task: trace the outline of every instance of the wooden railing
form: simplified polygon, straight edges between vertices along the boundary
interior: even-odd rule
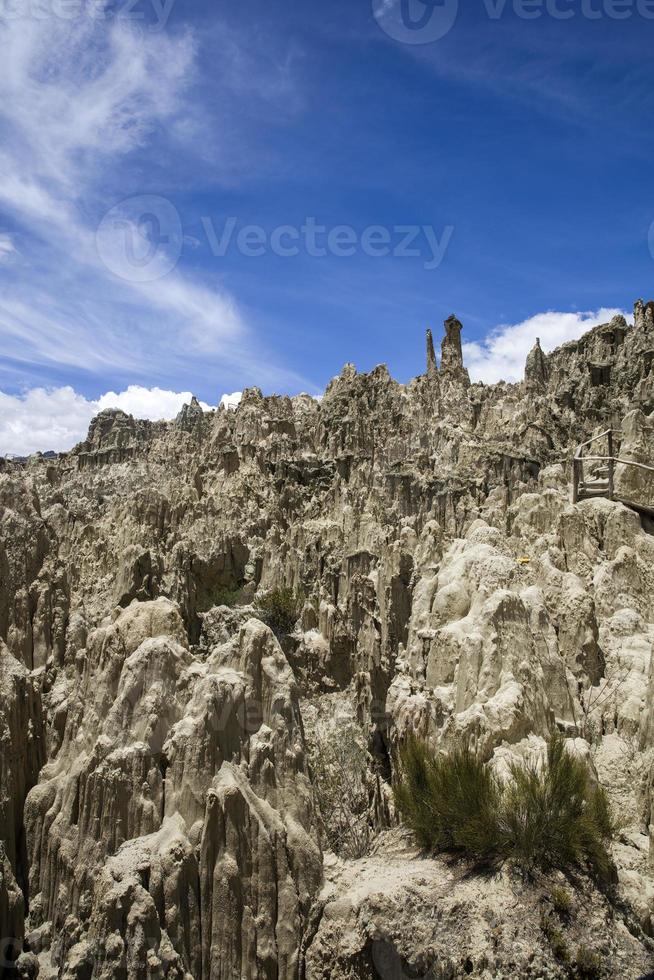
[[[606,496],[614,500],[614,441],[615,433],[613,429],[609,429],[579,445],[573,459],[573,504],[584,498],[585,483],[584,464],[588,462],[608,462],[608,481],[606,487]],[[605,438],[608,442],[608,457],[584,456],[584,449]]]
[[[578,446],[573,461],[573,503],[595,496],[604,496],[611,500],[617,499],[632,506],[640,506],[615,494],[615,469],[616,465],[632,466],[654,474],[654,467],[634,460],[627,460],[615,455],[615,439],[621,435],[621,430],[609,429],[594,437]],[[585,463],[606,463],[607,475],[606,481],[596,480],[588,484],[585,479],[584,467]],[[584,455],[584,449],[605,438],[608,445],[608,455],[604,456],[596,455]]]

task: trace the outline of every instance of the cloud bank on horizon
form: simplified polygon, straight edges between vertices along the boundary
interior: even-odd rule
[[[567,342],[578,339],[587,331],[600,324],[609,322],[617,315],[623,315],[630,322],[634,321],[631,313],[615,308],[602,308],[594,312],[573,312],[567,313],[551,311],[537,314],[520,323],[500,325],[490,332],[483,341],[463,343],[464,359],[472,380],[492,384],[502,381],[513,382],[522,380],[526,357],[539,337],[543,351],[548,353]]]
[[[8,395],[0,391],[0,455],[24,456],[32,453],[49,451],[66,452],[86,437],[89,424],[94,416],[105,409],[119,409],[137,418],[155,421],[174,419],[184,404],[190,404],[192,392],[174,392],[156,387],[150,388],[133,385],[121,392],[108,392],[93,400],[87,399],[69,386],[52,389],[34,388],[19,396]],[[241,392],[222,395],[219,405],[234,410],[240,402]],[[209,411],[213,407],[201,401],[202,410]]]
[[[137,417],[155,421],[173,419],[183,405],[191,402],[192,392],[181,392],[132,385],[122,392],[107,392],[95,400],[86,398],[69,386],[52,389],[34,388],[17,397],[0,392],[0,454],[24,455],[38,451],[66,451],[85,438],[89,423],[94,415],[107,408],[118,408]],[[535,315],[519,324],[498,326],[482,343],[463,344],[464,360],[473,380],[491,384],[501,381],[516,382],[522,380],[526,356],[539,336],[544,351],[548,352],[566,342],[577,339],[590,329],[621,314],[628,318],[628,314],[618,309],[604,308],[594,312],[574,313],[547,312]],[[241,391],[223,395],[218,404],[228,409],[236,409],[242,396]],[[212,407],[201,401],[202,408],[207,412]]]

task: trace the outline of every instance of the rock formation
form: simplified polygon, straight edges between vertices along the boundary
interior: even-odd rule
[[[546,357],[541,347],[539,338],[536,338],[536,342],[534,347],[530,352],[527,358],[525,369],[525,384],[527,391],[533,393],[542,392],[546,389],[548,380],[548,366]]]
[[[442,345],[441,369],[444,375],[465,385],[470,385],[469,375],[463,364],[463,359],[461,338],[462,324],[453,314],[445,322],[445,334]]]
[[[629,463],[654,464],[654,306],[638,302],[633,328],[620,316],[547,355],[536,341],[520,384],[472,385],[463,361],[460,321],[447,319],[440,367],[428,332],[426,373],[401,386],[383,365],[364,375],[348,364],[321,399],[276,397],[249,388],[237,408],[205,412],[195,399],[173,422],[143,423],[120,411],[103,411],[92,423],[86,440],[66,455],[0,462],[0,920],[3,975],[94,980],[262,978],[563,977],[571,974],[540,925],[555,879],[524,881],[507,869],[490,876],[471,875],[462,864],[419,854],[394,813],[391,790],[398,749],[412,733],[446,751],[466,740],[502,775],[514,760],[539,759],[552,732],[559,728],[608,794],[622,825],[612,852],[618,880],[610,897],[584,876],[577,884],[567,943],[597,951],[603,976],[636,979],[654,968],[654,879],[650,855],[654,776],[654,544],[649,476]],[[329,852],[322,799],[322,732],[332,731],[364,793],[367,853],[354,857]],[[571,502],[571,459],[577,445],[609,428],[616,430],[616,497]]]
[[[426,341],[427,347],[427,376],[431,379],[437,378],[438,373],[438,368],[436,358],[432,331],[428,328]]]

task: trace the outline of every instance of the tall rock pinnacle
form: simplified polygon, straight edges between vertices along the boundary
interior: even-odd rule
[[[469,375],[463,364],[463,359],[461,339],[462,324],[453,314],[445,322],[445,336],[442,343],[441,371],[443,375],[466,385],[470,384]]]
[[[433,378],[437,377],[438,373],[433,337],[431,329],[427,329],[426,343],[427,347],[427,374],[429,378]]]
[[[541,347],[539,338],[537,338],[534,346],[527,356],[525,368],[525,387],[527,391],[531,393],[543,390],[545,389],[549,376],[549,369],[545,355]]]
[[[646,303],[639,299],[636,302],[634,308],[634,323],[636,328],[645,330],[654,328],[654,302],[650,301]]]

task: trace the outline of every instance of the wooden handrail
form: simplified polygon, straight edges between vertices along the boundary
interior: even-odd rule
[[[583,443],[577,447],[576,454],[577,458],[582,458],[581,450],[586,447],[599,440],[607,436],[611,436],[613,432],[618,430],[609,429],[599,435],[595,436]]]
[[[608,457],[594,456],[588,456],[586,457],[576,457],[577,460],[583,460],[583,462],[612,462],[616,464],[629,465],[637,467],[654,473],[654,467],[639,462],[634,460],[626,460],[619,457],[607,456]]]
[[[616,499],[615,490],[615,469],[616,465],[632,466],[654,474],[654,467],[637,461],[624,459],[614,454],[614,434],[621,434],[621,430],[609,429],[579,445],[573,458],[573,503],[578,503],[581,493],[581,488],[587,489],[584,478],[584,462],[608,463],[608,476],[607,493],[608,499],[612,500]],[[608,456],[584,456],[583,449],[604,438],[608,438]]]

